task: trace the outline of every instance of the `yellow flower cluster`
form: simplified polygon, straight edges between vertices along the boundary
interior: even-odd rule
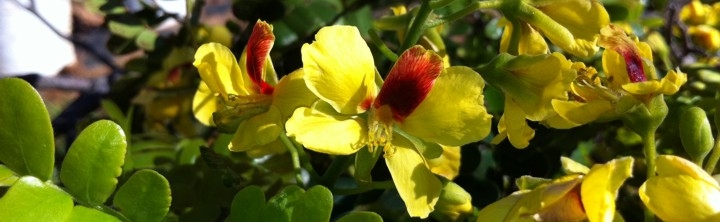
[[[693,42],[709,52],[717,52],[720,48],[720,31],[717,30],[720,28],[720,2],[717,2],[712,5],[703,4],[700,0],[693,0],[681,9],[679,16],[681,21],[687,25],[687,33]]]
[[[351,26],[331,26],[320,29],[313,43],[302,46],[302,68],[289,74],[278,81],[269,56],[274,40],[271,25],[259,20],[254,28],[244,52],[238,62],[228,48],[218,43],[209,43],[200,47],[195,55],[194,65],[198,68],[202,81],[193,101],[193,111],[200,122],[235,134],[229,148],[233,151],[247,151],[250,156],[260,156],[284,151],[283,144],[277,139],[285,134],[312,151],[335,155],[351,155],[366,147],[370,153],[382,151],[396,187],[407,208],[409,216],[425,218],[430,214],[441,197],[445,186],[436,175],[451,179],[457,175],[459,164],[459,146],[484,139],[490,132],[491,115],[485,111],[483,95],[484,82],[480,75],[468,67],[446,66],[441,56],[418,45],[403,52],[383,81],[375,67],[372,53],[357,29]],[[468,200],[462,203],[448,202],[443,209],[459,203],[467,212]]]

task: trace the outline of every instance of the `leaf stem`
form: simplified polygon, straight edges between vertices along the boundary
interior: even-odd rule
[[[354,155],[340,155],[335,157],[326,171],[320,180],[320,184],[326,187],[333,187],[338,178],[352,162]]]
[[[373,44],[379,49],[382,54],[392,62],[394,63],[398,59],[398,55],[395,53],[384,44],[380,38],[376,30],[371,28],[368,32],[368,33]]]
[[[432,8],[430,6],[429,0],[422,0],[421,5],[407,32],[406,37],[402,43],[399,52],[401,53],[408,49],[417,43],[425,29],[425,23],[429,16],[432,12]]]
[[[296,183],[300,185],[304,185],[304,183],[302,177],[302,170],[299,157],[298,150],[293,143],[289,139],[286,135],[285,132],[281,132],[279,137],[281,141],[286,147],[288,150],[291,156],[293,166],[295,174]]]

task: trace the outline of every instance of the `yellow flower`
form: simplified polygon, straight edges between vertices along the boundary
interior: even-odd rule
[[[575,221],[608,222],[613,221],[615,214],[615,200],[619,188],[627,178],[631,177],[633,160],[630,156],[613,160],[605,164],[596,164],[590,169],[577,163],[573,164],[580,172],[536,185],[528,185],[518,184],[519,187],[526,187],[530,189],[522,189],[482,209],[478,215],[478,221]],[[563,162],[572,161],[564,157]]]
[[[540,33],[546,37],[553,43],[568,53],[581,57],[588,57],[594,55],[598,50],[596,43],[600,29],[610,23],[609,15],[600,2],[593,0],[573,0],[560,2],[536,0],[534,1],[519,1],[519,8],[509,7],[512,11],[503,10],[504,16],[509,17],[509,20],[519,20],[522,27],[519,30],[521,34],[519,53],[525,52],[531,54],[543,53],[546,48],[541,45],[528,43],[536,43],[542,40]],[[501,45],[508,45],[514,28],[509,22],[501,40]]]
[[[671,95],[677,92],[687,80],[686,75],[679,70],[668,72],[663,79],[658,78],[654,68],[651,48],[647,43],[632,39],[618,27],[611,25],[602,29],[599,44],[605,48],[602,59],[605,76],[600,76],[592,67],[588,68],[583,64],[577,63],[572,67],[577,70],[578,75],[572,85],[571,91],[574,96],[569,100],[553,100],[552,103],[554,108],[561,117],[579,125],[594,121],[607,121],[619,118],[629,110],[639,105],[647,105],[652,99],[660,94]]]
[[[555,115],[551,105],[552,99],[567,99],[567,93],[574,74],[570,68],[571,64],[561,53],[548,54],[531,56],[523,55],[515,57],[508,54],[502,54],[485,66],[480,68],[479,71],[488,83],[499,88],[505,95],[505,106],[503,115],[500,120],[498,127],[499,135],[494,138],[493,143],[498,143],[507,137],[515,148],[524,148],[529,145],[529,141],[534,135],[534,130],[527,125],[526,119],[533,121],[544,121]]]
[[[720,31],[713,27],[706,25],[699,25],[697,26],[692,26],[688,28],[688,33],[692,39],[693,42],[706,50],[710,52],[714,52],[720,49]]]
[[[376,73],[373,58],[369,48],[354,26],[331,26],[323,28],[316,34],[316,42],[302,46],[302,55],[306,86],[321,99],[311,107],[298,108],[286,124],[288,135],[293,137],[307,148],[319,152],[336,155],[347,155],[357,152],[361,147],[369,146],[370,151],[383,146],[385,160],[396,187],[411,216],[425,218],[432,212],[440,194],[442,184],[429,168],[426,158],[418,149],[426,142],[452,146],[458,146],[483,139],[489,133],[491,116],[486,113],[482,94],[484,83],[479,75],[467,67],[455,67],[443,68],[443,61],[438,55],[419,46],[412,47],[401,55],[391,70],[381,89],[377,86],[381,80]]]
[[[718,221],[720,218],[720,186],[716,180],[699,167],[693,163],[680,157],[669,155],[659,155],[656,160],[656,168],[657,176],[649,178],[640,188],[639,193],[640,197],[644,204],[656,215],[663,220],[671,222],[676,221]]]
[[[197,119],[205,125],[216,126],[226,131],[235,133],[229,148],[233,151],[248,151],[248,155],[255,157],[284,151],[283,146],[277,139],[283,129],[283,121],[289,117],[294,109],[300,106],[309,106],[316,98],[306,87],[302,78],[304,73],[301,69],[291,73],[278,82],[269,57],[269,52],[273,44],[274,38],[271,25],[259,20],[254,27],[248,43],[238,63],[230,50],[221,44],[217,43],[210,43],[202,45],[196,52],[194,65],[198,68],[202,81],[195,95],[193,102],[193,111]]]
[[[712,6],[703,4],[700,0],[693,0],[683,7],[680,11],[679,19],[687,25],[695,25],[706,24],[711,17],[714,16]]]

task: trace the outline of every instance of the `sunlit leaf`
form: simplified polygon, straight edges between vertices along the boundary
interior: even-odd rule
[[[160,221],[168,213],[171,202],[171,196],[170,186],[167,180],[160,174],[152,170],[145,170],[136,171],[118,190],[114,197],[113,202],[114,206],[118,208],[126,217],[133,221]]]
[[[126,141],[124,133],[118,125],[108,120],[100,120],[85,128],[71,146],[63,162],[60,174],[60,178],[69,193],[73,194],[77,198],[84,202],[92,204],[102,204],[114,192],[118,182],[116,177],[120,175],[122,171],[121,167],[124,161],[126,149]]]
[[[13,171],[8,168],[4,165],[0,164],[0,187],[5,186],[10,186],[15,183],[18,179],[18,178],[14,173]]]
[[[45,183],[37,178],[30,176],[26,176],[21,178],[14,184],[0,200],[0,217],[2,221],[41,221],[46,222],[59,221],[64,221],[70,216],[73,206],[73,201],[71,196],[52,184]]]
[[[25,81],[17,78],[2,78],[0,82],[0,114],[0,161],[19,175],[32,175],[44,181],[49,180],[53,171],[55,150],[53,133],[49,115],[37,91]]]
[[[104,213],[104,212],[79,205],[76,205],[73,209],[67,221],[70,222],[93,222],[97,221],[108,222],[120,222],[121,220],[111,215]]]

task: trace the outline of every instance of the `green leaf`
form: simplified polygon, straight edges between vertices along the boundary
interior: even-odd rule
[[[306,191],[296,185],[291,185],[282,190],[265,204],[265,200],[263,192],[261,188],[256,186],[249,186],[238,192],[233,200],[229,221],[306,221],[310,222],[321,221],[329,221],[333,203],[332,194],[328,189],[322,186],[315,186]]]
[[[163,219],[169,210],[171,202],[171,191],[168,181],[160,174],[152,170],[145,169],[138,171],[131,176],[126,183],[121,186],[115,195],[113,202],[114,206],[118,208],[124,215],[132,221],[159,221]]]
[[[83,130],[71,146],[63,162],[60,174],[60,178],[69,193],[79,200],[86,203],[97,205],[104,203],[107,199],[114,191],[118,182],[117,178],[122,172],[121,166],[123,165],[126,149],[126,139],[121,127],[109,120],[101,120],[92,124]]]
[[[64,192],[53,184],[45,183],[39,179],[31,176],[26,176],[19,179],[7,192],[0,200],[0,217],[4,221],[41,221],[45,222],[58,221],[64,221],[70,216],[73,206],[73,201],[70,195]]]
[[[5,78],[0,80],[0,96],[0,111],[0,161],[19,175],[32,175],[43,181],[49,180],[53,172],[54,160],[54,138],[49,115],[37,91],[25,81],[18,78]]]
[[[137,37],[135,42],[137,46],[144,49],[148,51],[153,51],[155,48],[156,41],[158,37],[158,34],[152,30],[143,30]]]
[[[285,210],[286,214],[290,216],[290,221],[306,221],[310,222],[319,221],[329,221],[333,205],[332,193],[327,188],[318,185],[311,188],[305,192],[300,187],[292,185],[287,187],[268,201],[268,204]]]
[[[364,211],[355,211],[347,214],[338,219],[337,222],[354,222],[358,221],[369,222],[383,222],[383,220],[381,216],[376,213],[372,212]]]
[[[192,140],[188,139],[182,140],[178,145],[180,152],[178,160],[178,164],[187,164],[191,165],[195,163],[198,157],[200,157],[200,146],[205,145],[206,141],[198,138]]]
[[[246,221],[251,222],[258,221],[256,222],[265,221],[289,221],[288,215],[286,213],[283,209],[276,206],[270,206],[265,203],[265,198],[263,190],[260,187],[252,185],[243,189],[236,194],[232,202],[230,216],[228,217],[228,221]]]
[[[13,171],[8,168],[4,165],[0,164],[0,187],[5,186],[10,186],[14,184],[18,179],[18,178]]]
[[[122,221],[117,218],[113,216],[97,210],[79,205],[74,207],[69,218],[65,221],[70,222],[92,222],[101,221],[105,222]]]

